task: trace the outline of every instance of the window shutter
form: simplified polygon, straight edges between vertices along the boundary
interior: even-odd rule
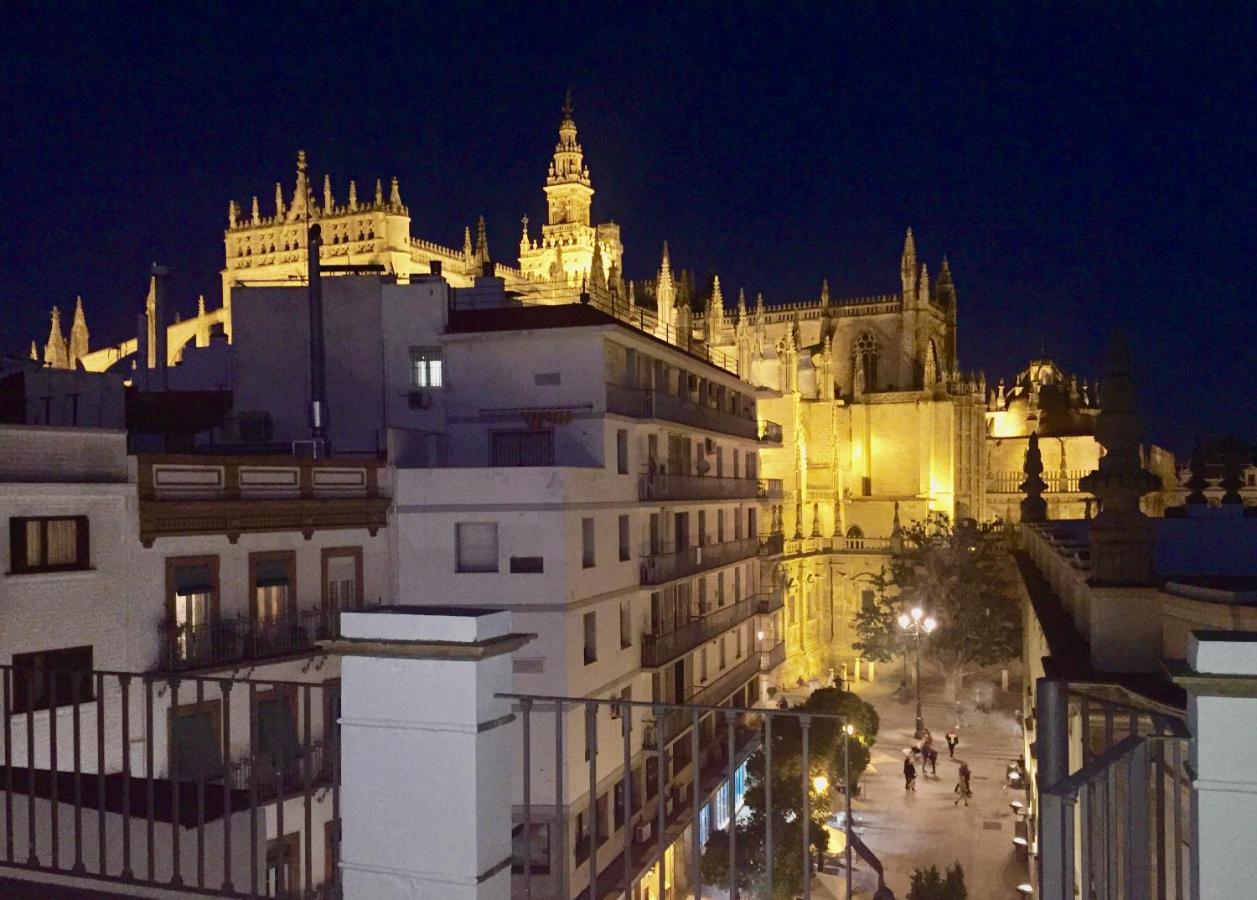
[[[26,520],[22,518],[9,518],[10,536],[10,561],[9,570],[13,572],[23,572],[28,568],[27,563]]]
[[[272,558],[258,561],[255,568],[255,582],[257,587],[285,586],[290,583],[290,576],[287,558]]]
[[[175,570],[174,577],[176,594],[185,595],[211,593],[213,589],[213,585],[210,566],[206,564],[186,564],[178,566]]]
[[[87,516],[76,516],[75,520],[76,524],[76,557],[78,568],[90,568],[90,535],[89,520]]]

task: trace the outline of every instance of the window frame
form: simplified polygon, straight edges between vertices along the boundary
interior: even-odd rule
[[[74,691],[69,688],[71,673],[82,673],[80,685],[86,680],[86,690],[79,690],[78,703],[94,702],[95,698],[91,673],[94,667],[94,645],[88,644],[11,655],[11,668],[13,682],[11,696],[6,699],[7,714],[31,714],[45,710],[51,710],[74,705]],[[23,684],[31,677],[28,673],[37,671],[58,673],[52,676],[57,703],[53,707],[46,692],[48,678],[42,678],[33,684],[39,688],[38,692],[23,688]],[[48,664],[47,658],[86,653],[87,666],[60,667]]]
[[[597,548],[596,533],[596,522],[595,517],[582,517],[581,522],[582,552],[582,569],[590,569],[596,567]]]
[[[353,561],[355,573],[355,588],[352,606],[339,609],[362,609],[364,605],[364,587],[363,582],[364,554],[362,546],[322,547],[320,554],[321,601],[322,609],[329,614],[333,612],[330,593],[331,587],[329,576],[331,559],[349,558]]]
[[[445,388],[443,346],[439,345],[412,345],[409,349],[409,379],[410,389],[415,391],[426,390],[436,390]],[[423,371],[422,379],[418,374]]]
[[[583,661],[586,666],[596,663],[598,659],[597,636],[597,626],[596,611],[584,612],[582,617]]]
[[[10,545],[9,575],[53,573],[91,570],[90,539],[90,521],[87,515],[17,516],[9,517]],[[48,522],[72,521],[75,525],[75,559],[74,563],[47,565],[47,530]],[[28,563],[27,524],[32,522],[41,523],[41,561],[33,565]]]

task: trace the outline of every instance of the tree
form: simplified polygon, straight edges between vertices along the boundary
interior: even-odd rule
[[[962,867],[957,863],[947,869],[945,876],[940,874],[937,866],[931,866],[927,869],[916,868],[912,874],[907,900],[967,900],[968,895],[964,880]]]
[[[1014,656],[1020,647],[1021,630],[1020,611],[1013,598],[1008,557],[999,537],[1003,525],[999,522],[980,524],[968,519],[954,527],[946,515],[935,512],[903,529],[903,551],[892,557],[890,580],[907,606],[919,604],[938,621],[938,627],[925,641],[924,651],[939,667],[946,678],[946,697],[954,700],[968,672],[976,667],[992,665]]]
[[[744,812],[736,821],[737,866],[736,875],[741,891],[767,897],[764,866],[767,848],[767,787],[771,778],[774,876],[772,900],[794,898],[802,887],[802,819],[803,800],[802,725],[797,717],[777,716],[772,722],[772,772],[766,771],[767,758],[762,748],[748,759]],[[840,721],[816,717],[808,722],[808,751],[809,841],[813,857],[829,848],[825,825],[831,817],[843,771],[843,734]],[[849,748],[851,778],[854,785],[867,766],[871,747],[880,726],[876,710],[853,693],[831,688],[816,690],[797,710],[823,715],[846,715],[856,731]],[[729,880],[728,831],[723,829],[710,834],[700,865],[705,883],[724,886]],[[815,779],[823,775],[831,787],[817,791]]]
[[[859,605],[853,623],[858,639],[851,645],[864,659],[886,663],[892,660],[898,649],[901,639],[896,620],[900,610],[900,601],[888,591],[891,585],[885,567],[870,579],[874,594],[872,603]]]

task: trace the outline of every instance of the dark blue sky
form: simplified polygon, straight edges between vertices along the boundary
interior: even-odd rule
[[[521,214],[543,218],[542,184],[565,87],[574,90],[577,123],[597,191],[594,214],[622,223],[628,278],[651,276],[665,238],[677,265],[720,274],[726,293],[763,291],[770,302],[813,297],[827,276],[837,297],[895,291],[904,227],[911,225],[933,274],[948,254],[959,292],[962,364],[1011,377],[1042,347],[1069,369],[1098,378],[1105,333],[1123,326],[1134,352],[1149,437],[1181,450],[1194,432],[1230,429],[1257,438],[1257,267],[1252,256],[1257,239],[1257,5],[1243,4],[996,5],[967,13],[930,5],[845,4],[839,7],[702,4],[381,6],[328,4],[294,13],[259,4],[213,11],[184,4],[8,10],[1,47],[0,347],[16,352],[47,336],[47,309],[84,295],[94,344],[118,341],[132,331],[153,259],[174,266],[178,304],[189,313],[199,292],[217,304],[227,202],[257,194],[268,212],[276,179],[291,191],[295,149],[307,148],[316,177],[330,170],[338,199],[352,176],[364,191],[378,178],[398,174],[416,234],[458,246],[463,226],[484,213],[495,258],[514,261]]]

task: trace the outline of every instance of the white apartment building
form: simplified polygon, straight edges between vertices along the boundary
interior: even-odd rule
[[[69,792],[47,793],[57,779],[90,772],[89,791],[73,812],[81,831],[72,842],[86,853],[85,873],[131,882],[164,882],[181,871],[186,884],[195,870],[201,887],[220,888],[226,879],[275,894],[330,882],[336,856],[335,778],[340,660],[320,651],[315,641],[335,635],[338,610],[376,603],[388,595],[387,472],[378,460],[303,460],[290,456],[128,455],[126,433],[92,428],[0,425],[0,664],[4,665],[5,775],[35,777],[32,808],[6,806],[0,831],[17,833],[20,845],[33,818],[40,852],[48,850],[48,824],[70,821]],[[145,783],[151,774],[156,797],[128,800],[124,783]]]

